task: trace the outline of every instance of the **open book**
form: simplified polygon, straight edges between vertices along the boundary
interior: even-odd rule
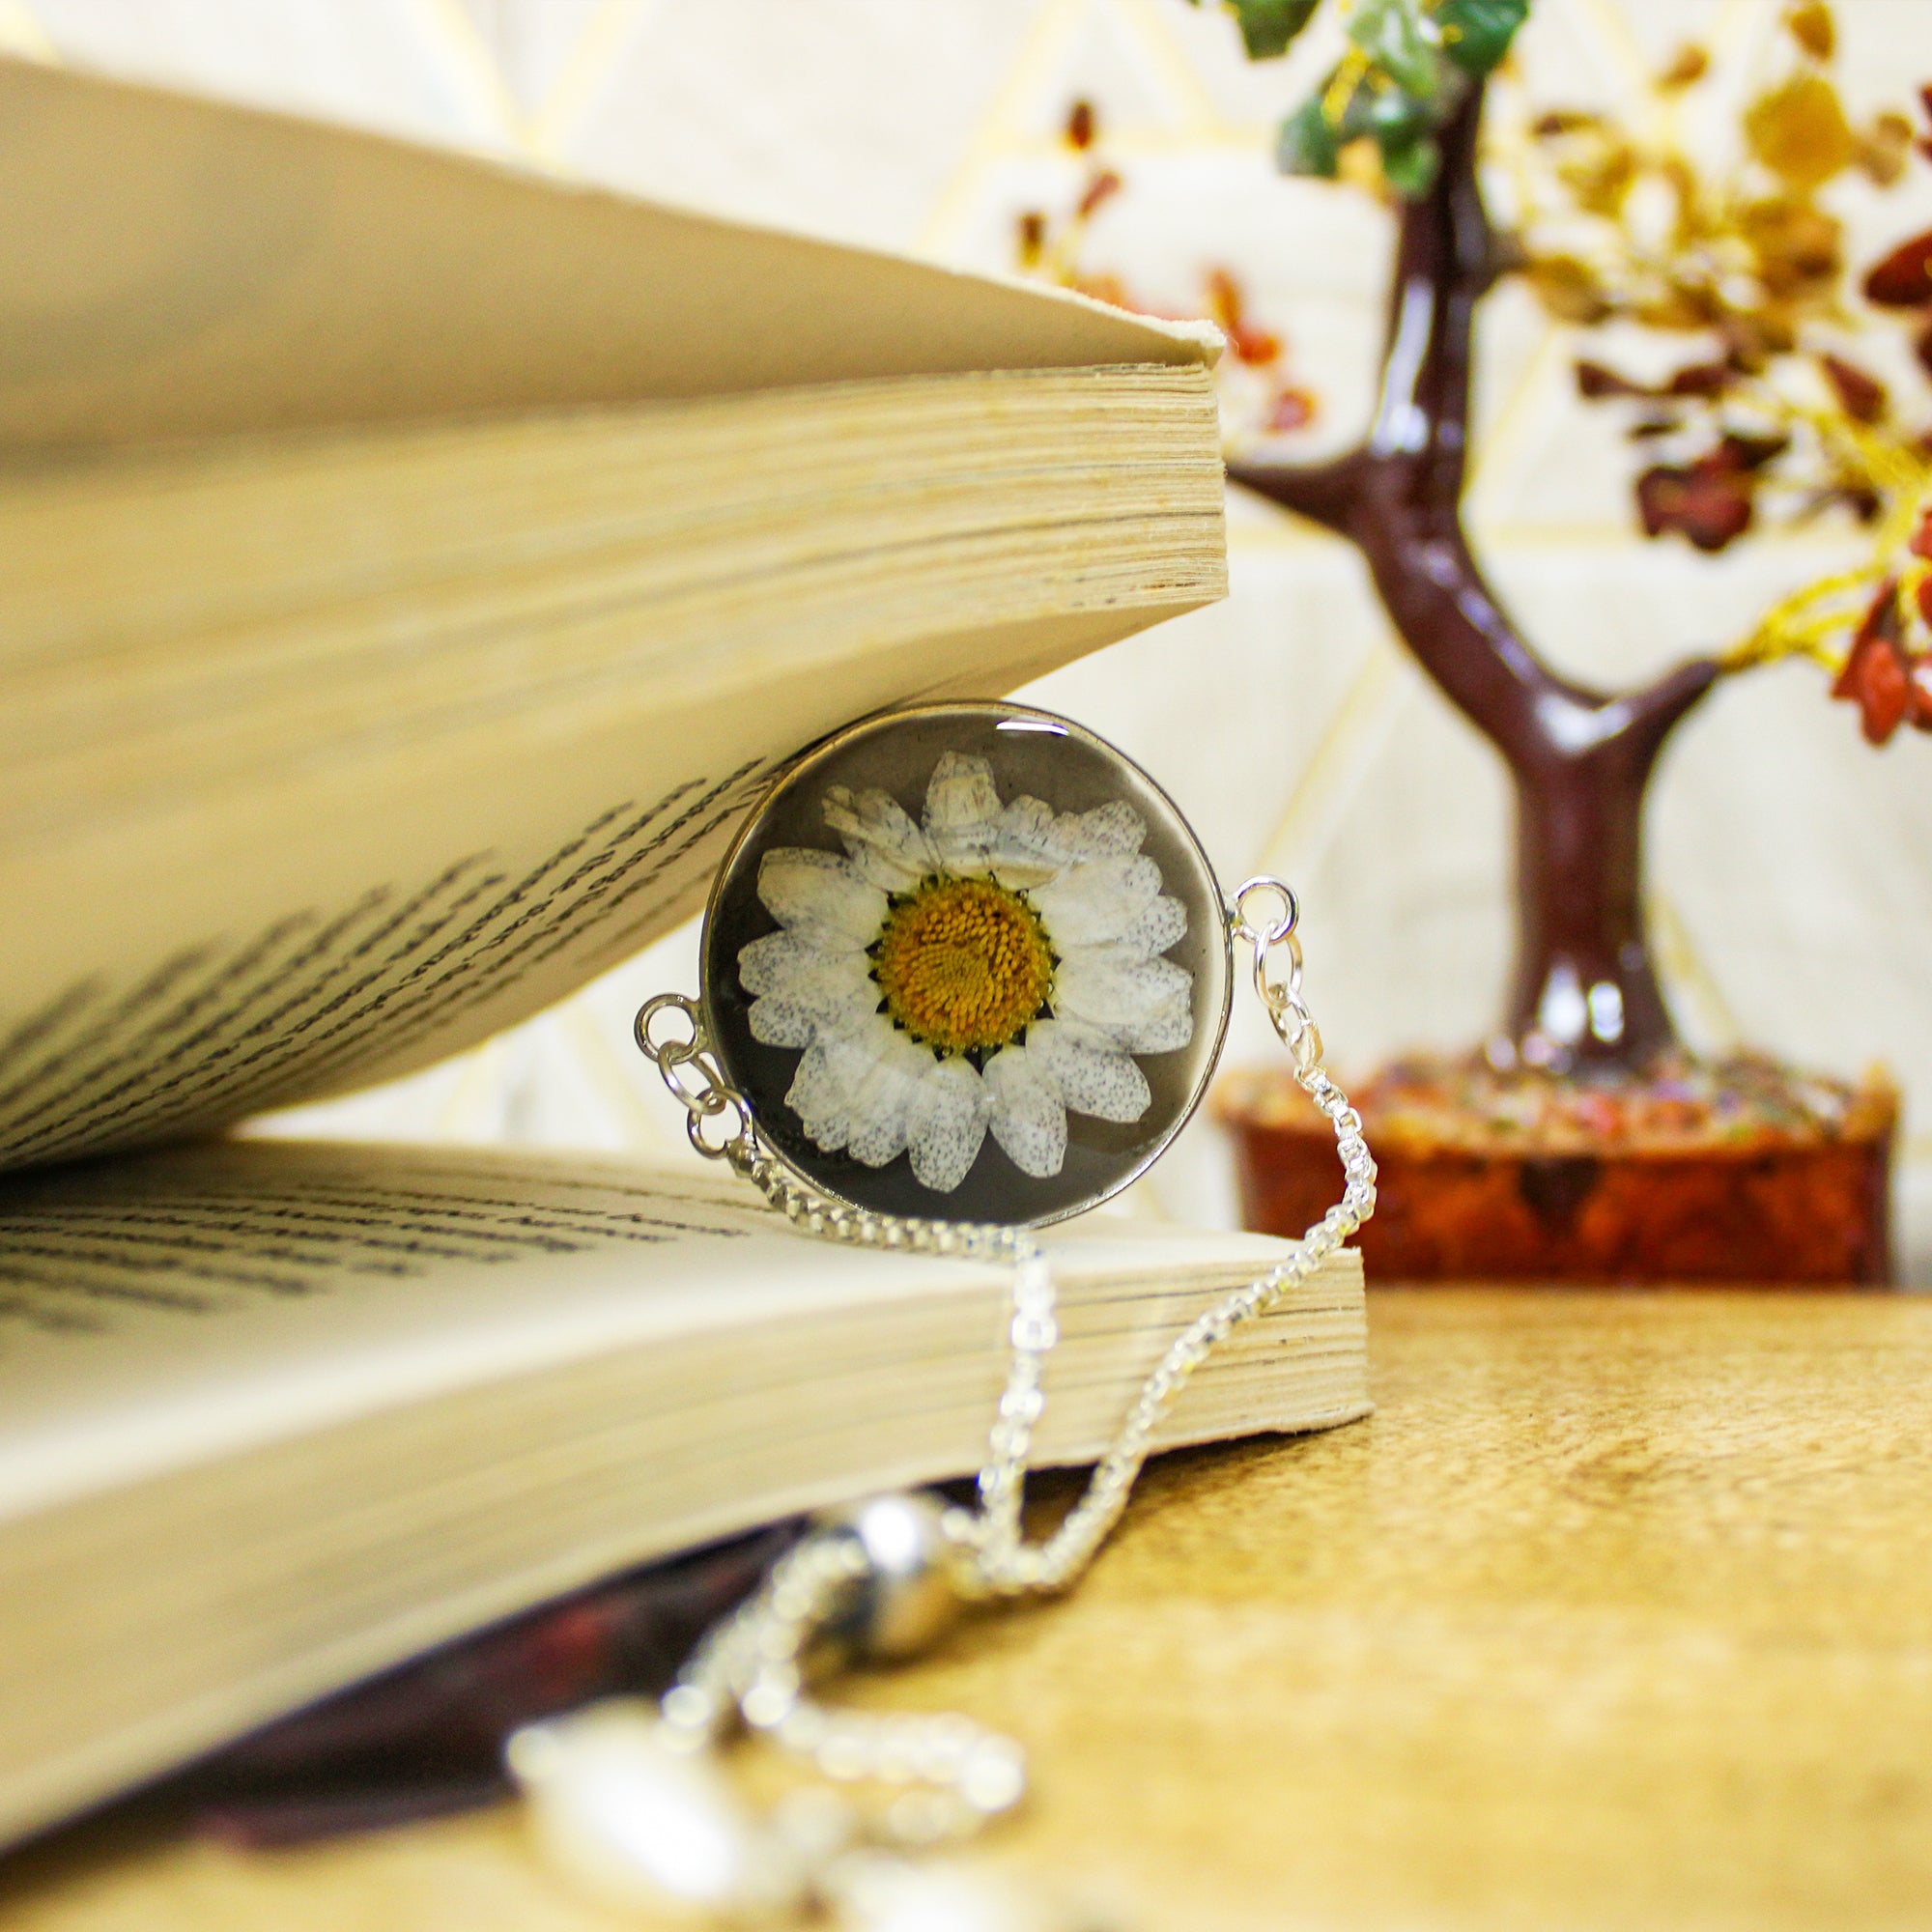
[[[133,1146],[406,1071],[477,1040],[555,999],[690,914],[742,810],[778,761],[856,716],[913,696],[999,695],[1058,663],[1223,593],[1225,551],[1210,341],[1064,297],[682,213],[371,136],[0,60],[0,1168]]]
[[[21,1176],[0,1193],[0,1840],[17,1835],[429,1644],[639,1560],[843,1496],[958,1474],[980,1462],[1004,1374],[1010,1282],[999,1266],[836,1248],[797,1236],[729,1178],[554,1155],[237,1142]],[[1207,1297],[1255,1276],[1286,1251],[1278,1240],[1092,1218],[1051,1234],[1063,1304],[1037,1451],[1040,1463],[1086,1461],[1106,1444],[1135,1386]],[[1210,1359],[1170,1416],[1161,1444],[1342,1423],[1367,1410],[1360,1264],[1344,1253]]]
[[[1005,1367],[1001,1271],[801,1240],[727,1181],[581,1161],[262,1143],[128,1151],[422,1065],[551,1002],[687,915],[766,775],[823,733],[895,700],[1001,694],[1059,662],[1221,594],[1225,562],[1210,340],[1065,298],[712,221],[367,136],[0,60],[0,1840],[18,1836],[376,1668],[619,1567],[833,1498],[973,1468]],[[1204,1297],[1271,1265],[1280,1243],[1115,1224],[1056,1234],[1065,1305],[1039,1449],[1046,1461],[1094,1455],[1139,1379]],[[1168,1441],[1338,1423],[1365,1409],[1360,1270],[1344,1256],[1213,1361],[1174,1415]]]

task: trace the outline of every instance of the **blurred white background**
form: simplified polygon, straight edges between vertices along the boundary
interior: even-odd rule
[[[1366,411],[1387,263],[1387,218],[1353,190],[1277,180],[1267,161],[1272,125],[1326,50],[1249,68],[1230,18],[1166,0],[0,0],[0,47],[376,127],[724,212],[969,265],[1009,269],[1018,212],[1067,207],[1081,173],[1057,136],[1071,99],[1093,99],[1129,189],[1095,223],[1091,256],[1151,299],[1185,305],[1211,265],[1232,265],[1322,401],[1308,453],[1344,443]],[[1311,996],[1343,1073],[1411,1043],[1469,1043],[1496,1018],[1508,965],[1508,809],[1500,767],[1399,651],[1350,551],[1249,500],[1231,504],[1231,598],[1060,673],[1027,695],[1086,721],[1148,765],[1189,812],[1225,878],[1277,869],[1304,893]],[[1726,688],[1681,732],[1654,792],[1648,888],[1674,1009],[1695,1045],[1752,1041],[1833,1071],[1887,1062],[1909,1094],[1899,1190],[1908,1274],[1932,1286],[1932,740],[1905,735],[1875,754],[1811,668],[1792,666]],[[1775,595],[1860,553],[1843,526],[1750,542],[1716,561],[1634,535],[1615,425],[1576,406],[1567,336],[1507,286],[1485,308],[1471,521],[1490,569],[1529,631],[1566,669],[1610,684],[1737,638]],[[681,1122],[628,1047],[629,1014],[646,992],[693,984],[691,935],[678,935],[532,1024],[426,1076],[301,1116],[328,1130],[681,1150]],[[1713,105],[1734,105],[1771,56],[1779,0],[1539,0],[1519,43],[1521,83],[1537,100],[1638,109],[1642,79],[1690,38],[1719,63]],[[1932,71],[1932,6],[1925,0],[1839,0],[1842,82],[1855,112],[1905,102]],[[1143,1187],[1138,1211],[1210,1220],[1232,1215],[1223,1151],[1203,1121]],[[1844,198],[1858,260],[1932,211],[1932,169],[1920,164],[1913,196]],[[1266,1029],[1239,1007],[1232,1053],[1263,1055]]]

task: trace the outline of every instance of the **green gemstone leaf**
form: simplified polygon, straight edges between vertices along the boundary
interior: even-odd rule
[[[1226,7],[1236,15],[1248,58],[1253,59],[1274,58],[1284,54],[1316,12],[1321,0],[1223,0]],[[1192,4],[1201,5],[1203,0],[1192,0]]]
[[[1432,99],[1437,90],[1440,76],[1434,21],[1425,22],[1419,0],[1362,0],[1347,20],[1349,40],[1402,92],[1421,100]]]
[[[1277,167],[1283,174],[1330,178],[1336,175],[1342,137],[1323,111],[1320,93],[1306,101],[1284,121],[1278,132],[1275,156]]]
[[[1489,72],[1501,61],[1529,10],[1529,0],[1439,0],[1434,14],[1442,38],[1442,52],[1463,71],[1478,77]]]
[[[1439,146],[1432,134],[1424,133],[1406,139],[1378,142],[1382,170],[1391,187],[1406,200],[1425,194],[1434,184],[1440,162]]]
[[[1344,142],[1363,133],[1372,135],[1383,151],[1433,131],[1440,120],[1435,105],[1391,87],[1369,84],[1357,90],[1343,116],[1341,135]]]

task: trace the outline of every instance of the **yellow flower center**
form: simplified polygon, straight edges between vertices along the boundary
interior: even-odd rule
[[[1055,961],[1037,916],[1019,895],[990,880],[930,878],[894,902],[874,952],[873,976],[884,994],[888,1014],[919,1042],[947,1054],[1007,1046],[1041,1011],[1050,993]]]

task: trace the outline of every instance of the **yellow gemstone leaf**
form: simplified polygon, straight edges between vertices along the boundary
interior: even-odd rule
[[[1636,158],[1631,148],[1623,141],[1607,140],[1595,152],[1559,167],[1558,174],[1584,212],[1612,219],[1620,213],[1636,177]]]
[[[1831,8],[1822,0],[1806,0],[1806,4],[1796,5],[1786,14],[1784,23],[1787,30],[1807,54],[1822,62],[1832,59],[1835,44],[1835,29]]]
[[[1819,73],[1800,72],[1750,104],[1744,118],[1745,135],[1752,153],[1760,162],[1795,189],[1807,192],[1839,173],[1855,156],[1856,139],[1833,84]]]
[[[1776,296],[1788,297],[1822,294],[1833,284],[1842,268],[1841,227],[1836,219],[1807,201],[1793,197],[1776,197],[1747,206],[1738,216],[1739,233],[1755,256],[1758,274],[1765,287]]]
[[[1634,318],[1648,327],[1679,332],[1696,330],[1709,327],[1717,320],[1720,311],[1709,291],[1686,287],[1673,283],[1636,304]]]
[[[1525,274],[1545,309],[1556,320],[1590,326],[1604,321],[1612,310],[1596,274],[1584,262],[1569,256],[1557,255],[1532,260]]]
[[[1670,62],[1658,75],[1658,86],[1667,92],[1675,92],[1693,85],[1704,77],[1709,71],[1710,61],[1708,53],[1702,46],[1688,43],[1680,47]]]
[[[1913,142],[1913,125],[1904,116],[1891,110],[1880,114],[1857,138],[1856,166],[1878,186],[1888,187],[1895,184],[1905,173]]]

